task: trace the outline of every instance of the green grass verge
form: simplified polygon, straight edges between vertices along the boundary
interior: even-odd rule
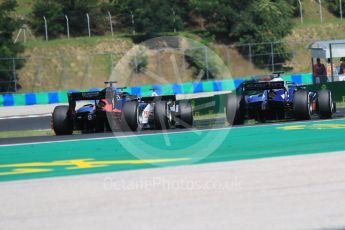
[[[79,47],[87,46],[85,47],[96,45],[101,42],[106,41],[112,41],[116,42],[118,40],[132,40],[126,35],[128,34],[116,34],[113,38],[111,35],[99,36],[95,36],[87,37],[89,36],[79,37],[72,37],[69,39],[66,37],[48,40],[50,41],[48,42],[43,39],[30,40],[25,43],[24,44],[25,48],[31,49],[35,48],[44,47],[51,47],[64,45],[77,46],[81,46]]]

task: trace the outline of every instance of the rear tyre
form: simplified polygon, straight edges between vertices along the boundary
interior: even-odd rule
[[[312,111],[312,106],[310,101],[309,94],[307,91],[303,90],[299,90],[294,93],[293,103],[293,107],[294,115],[297,120],[309,120],[311,119]]]
[[[328,119],[332,117],[332,113],[334,109],[333,107],[333,103],[331,95],[331,92],[328,90],[322,90],[318,92],[318,99],[319,117],[322,119]]]
[[[155,103],[154,108],[154,118],[155,128],[159,130],[167,129],[171,128],[170,127],[171,116],[168,115],[172,113],[169,113],[167,103],[166,101],[159,101]]]
[[[191,104],[187,102],[181,102],[179,105],[180,120],[183,122],[180,122],[181,127],[188,128],[192,127],[193,123],[193,119],[192,108]]]
[[[69,107],[67,106],[56,106],[54,109],[52,116],[52,127],[56,135],[71,135],[73,132],[73,123],[72,121],[68,115],[68,111]]]
[[[244,122],[245,113],[244,108],[244,102],[242,96],[234,94],[229,94],[227,99],[226,114],[227,120],[230,125],[236,125],[243,124]]]
[[[137,101],[128,101],[123,104],[121,115],[121,129],[124,131],[136,131],[138,127],[138,105]]]

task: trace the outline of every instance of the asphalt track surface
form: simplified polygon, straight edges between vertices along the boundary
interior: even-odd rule
[[[139,132],[124,132],[120,131],[100,133],[75,134],[71,135],[53,136],[40,136],[24,137],[4,138],[0,138],[0,145],[15,144],[19,144],[41,142],[61,141],[74,140],[93,139],[106,138],[120,136],[127,136],[144,134],[150,134],[163,133],[159,130],[144,130]],[[0,120],[0,131],[12,131],[33,130],[37,130],[50,129],[50,117],[37,117],[35,118],[19,118],[4,120],[6,119]],[[198,129],[203,129],[215,127],[224,127],[225,119],[208,119],[210,120],[195,121],[194,124],[198,126]],[[164,133],[179,132],[184,132],[190,130],[196,130],[196,128],[189,129],[181,128],[175,128],[168,130],[164,131]],[[28,127],[28,129],[21,129],[21,127]],[[27,124],[33,122],[31,125]],[[34,127],[36,128],[29,128]]]
[[[13,144],[23,143],[44,142],[57,141],[85,139],[96,138],[106,138],[116,136],[122,136],[137,135],[138,133],[128,132],[107,132],[109,133],[83,134],[77,134],[65,136],[42,136],[26,137],[4,138],[0,138],[0,145]],[[39,116],[19,118],[0,118],[0,131],[14,131],[37,130],[51,129],[51,116],[43,115],[45,116]],[[194,124],[200,129],[206,129],[214,127],[224,127],[224,119],[211,119],[209,120],[195,121]],[[337,113],[333,115],[336,119],[337,118],[345,117],[345,108],[337,109]],[[140,132],[142,134],[150,134],[159,133],[162,131],[150,130],[147,130]],[[176,129],[169,130],[166,132],[183,132],[187,129],[178,128]],[[276,123],[255,124],[257,125],[265,125],[274,124]],[[312,120],[318,120],[317,115]],[[287,123],[292,121],[280,122],[283,123]]]
[[[72,135],[78,140],[58,141],[54,139],[39,144],[40,139],[31,144],[0,145],[0,191],[0,211],[1,229],[96,229],[230,229],[345,229],[345,118],[332,120],[316,120],[305,122],[292,122],[228,128],[196,130],[173,130],[163,134],[150,131],[137,135],[114,137],[112,133],[92,139],[79,140],[93,135]],[[210,148],[212,153],[202,152]]]
[[[34,130],[49,129],[51,128],[50,119],[51,121],[51,116],[36,116],[34,117],[14,118],[4,118],[0,119],[0,132],[5,131],[19,131]]]

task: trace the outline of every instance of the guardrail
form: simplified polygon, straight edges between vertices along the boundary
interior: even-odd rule
[[[148,96],[153,92],[149,89],[155,88],[159,95],[182,94],[198,93],[202,92],[206,92],[229,91],[234,90],[239,84],[245,80],[249,79],[251,77],[246,77],[239,79],[232,79],[218,80],[198,82],[190,82],[179,84],[153,85],[147,85],[132,87],[123,90],[131,94],[141,96]],[[0,95],[0,106],[20,106],[25,105],[46,104],[63,103],[67,103],[67,91],[59,91],[55,92],[46,92],[34,93],[4,94]],[[284,80],[296,82],[294,83],[298,84],[312,84],[312,77],[311,73],[304,73],[302,74],[295,74],[283,76]],[[88,91],[99,90],[94,88]]]

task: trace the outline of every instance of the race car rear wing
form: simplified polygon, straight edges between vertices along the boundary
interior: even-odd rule
[[[68,93],[67,96],[68,96],[69,110],[70,113],[75,113],[76,101],[86,100],[90,101],[93,100],[97,101],[96,100],[106,99],[109,103],[112,103],[113,98],[114,100],[114,95],[115,93],[111,87],[108,87],[100,91],[86,92],[76,92]]]
[[[107,87],[102,90],[98,91],[82,92],[73,92],[66,94],[68,95],[68,99],[69,103],[71,101],[90,100],[97,100],[109,98],[113,98],[115,93],[115,90],[111,87]]]
[[[284,81],[272,81],[270,82],[247,82],[243,83],[243,91],[259,91],[263,90],[280,89],[287,89],[288,87],[286,82]]]
[[[176,101],[176,96],[174,95],[164,95],[162,96],[154,96],[142,97],[139,99],[143,102],[150,103],[150,102],[159,101]]]
[[[78,92],[68,93],[68,100],[71,101],[88,100],[95,100],[104,99],[105,97],[105,91],[96,91],[92,92]]]

